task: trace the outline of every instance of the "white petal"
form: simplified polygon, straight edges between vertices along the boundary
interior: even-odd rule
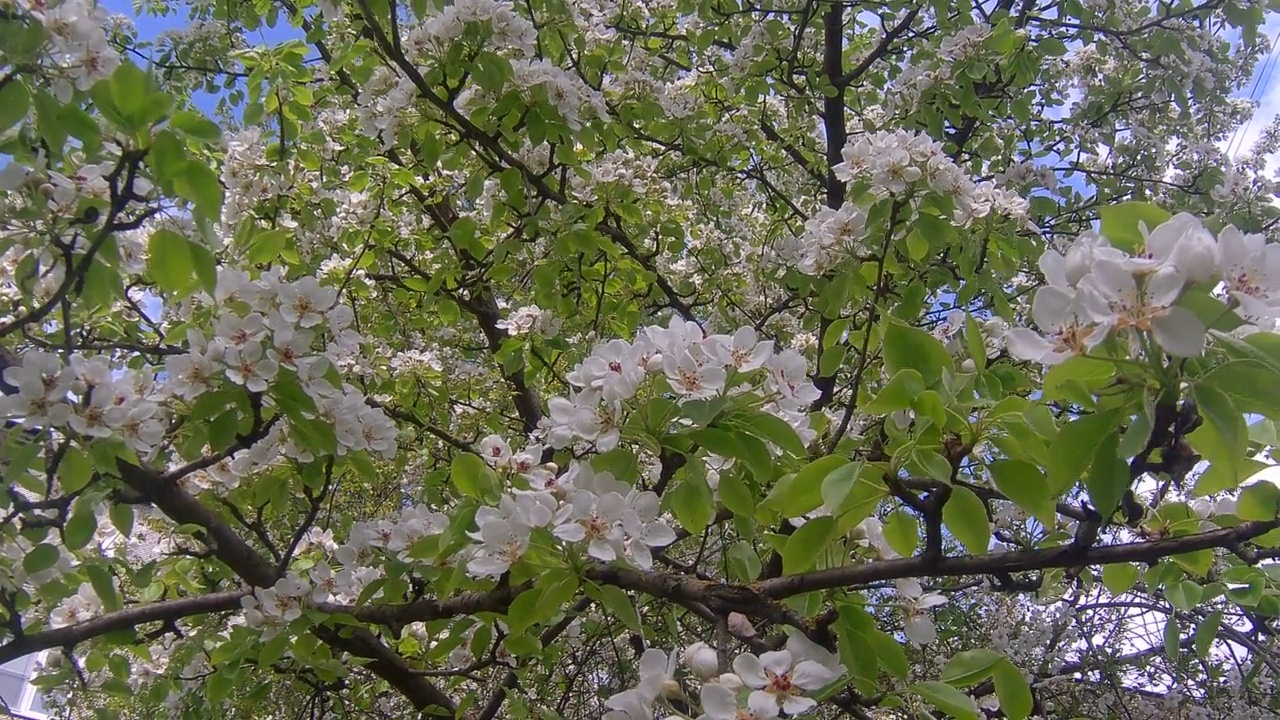
[[[733,663],[734,671],[743,681],[746,685],[756,688],[764,687],[768,682],[759,658],[750,653],[744,653],[736,658]]]
[[[1150,276],[1145,287],[1145,295],[1149,304],[1156,307],[1168,307],[1176,301],[1186,283],[1186,278],[1178,272],[1170,268],[1166,268]]]
[[[790,672],[794,664],[794,661],[790,652],[785,650],[766,652],[759,656],[761,666],[765,669],[777,675],[784,674]]]
[[[913,600],[919,598],[923,593],[922,587],[918,580],[911,578],[901,579],[896,582],[896,588],[899,594],[905,597]]]
[[[700,698],[702,709],[706,714],[717,720],[723,718],[730,720],[736,718],[738,708],[734,692],[725,686],[715,683],[707,683],[701,688]]]
[[[1206,329],[1199,319],[1188,308],[1174,307],[1152,321],[1152,326],[1156,341],[1171,355],[1177,357],[1199,357],[1204,351]]]
[[[641,676],[666,675],[668,657],[666,652],[656,648],[649,648],[644,652],[639,663],[639,668]]]
[[[915,604],[916,609],[927,609],[945,604],[947,603],[947,597],[937,594],[928,594],[920,598]]]
[[[750,694],[747,705],[749,710],[754,713],[757,720],[764,720],[779,717],[779,707],[773,695],[760,691],[755,691]],[[736,713],[728,717],[736,717]]]
[[[912,616],[907,618],[904,624],[905,633],[909,639],[919,645],[927,645],[933,642],[937,636],[935,627],[931,619],[924,616]]]
[[[817,705],[816,701],[810,698],[792,695],[786,698],[781,708],[786,711],[789,716],[801,715]]]
[[[676,542],[677,536],[673,529],[661,522],[654,522],[646,526],[643,533],[645,544],[654,547],[664,547]]]
[[[580,542],[586,538],[585,530],[578,522],[570,522],[558,526],[552,531],[555,536],[560,539],[569,542]]]
[[[805,660],[797,664],[791,675],[792,683],[806,690],[816,690],[822,688],[836,679],[839,675],[821,664],[812,660]]]
[[[748,702],[748,707],[754,709],[756,708],[767,709],[773,713],[773,717],[777,716],[779,710],[779,706],[775,695],[763,690],[755,690],[749,695]]]
[[[1010,354],[1019,359],[1035,362],[1040,362],[1043,357],[1052,352],[1053,346],[1046,338],[1027,328],[1014,328],[1006,334],[1005,341]]]

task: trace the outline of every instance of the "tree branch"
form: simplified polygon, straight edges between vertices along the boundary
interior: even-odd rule
[[[129,629],[148,622],[171,622],[190,616],[229,611],[240,608],[240,599],[249,593],[243,589],[137,605],[113,612],[73,625],[25,635],[0,646],[0,664],[27,655],[56,647],[71,647],[110,632]]]

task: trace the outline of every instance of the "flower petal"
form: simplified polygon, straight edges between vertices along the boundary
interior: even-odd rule
[[[1206,330],[1203,324],[1192,311],[1181,307],[1174,307],[1152,320],[1152,328],[1156,340],[1165,351],[1176,357],[1199,357],[1204,351]]]
[[[759,658],[750,653],[744,653],[736,658],[733,663],[734,671],[743,681],[746,685],[756,688],[764,687],[768,681]]]
[[[785,650],[767,652],[760,655],[760,663],[764,669],[778,675],[784,674],[790,672],[794,664],[792,656],[790,652]]]
[[[797,664],[791,675],[793,684],[807,690],[818,690],[838,678],[839,674],[817,662],[812,660],[804,660]]]
[[[806,712],[817,705],[816,701],[810,698],[792,695],[787,697],[782,705],[782,709],[786,711],[790,717],[802,714]]]

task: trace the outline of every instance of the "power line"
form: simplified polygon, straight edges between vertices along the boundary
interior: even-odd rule
[[[1280,31],[1272,38],[1271,47],[1262,64],[1262,70],[1254,77],[1254,85],[1250,92],[1250,101],[1260,103],[1261,95],[1260,89],[1264,92],[1269,83],[1269,77],[1275,66],[1277,44],[1280,40]],[[1255,112],[1250,114],[1243,125],[1237,128],[1227,146],[1226,153],[1234,161],[1234,154],[1231,147],[1239,141],[1239,145],[1234,152],[1238,153],[1242,148],[1247,132],[1256,113],[1256,108]]]

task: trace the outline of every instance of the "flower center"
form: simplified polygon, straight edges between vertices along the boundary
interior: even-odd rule
[[[1086,349],[1086,340],[1095,332],[1095,327],[1085,327],[1073,322],[1072,324],[1063,326],[1054,337],[1055,343],[1054,348],[1056,352],[1071,352],[1075,354],[1083,354]]]
[[[778,674],[765,670],[768,681],[765,690],[766,692],[780,696],[784,698],[793,693],[794,687],[789,672]]]
[[[685,389],[692,392],[699,390],[702,386],[702,382],[698,373],[686,370],[680,370],[678,376],[678,383]]]

